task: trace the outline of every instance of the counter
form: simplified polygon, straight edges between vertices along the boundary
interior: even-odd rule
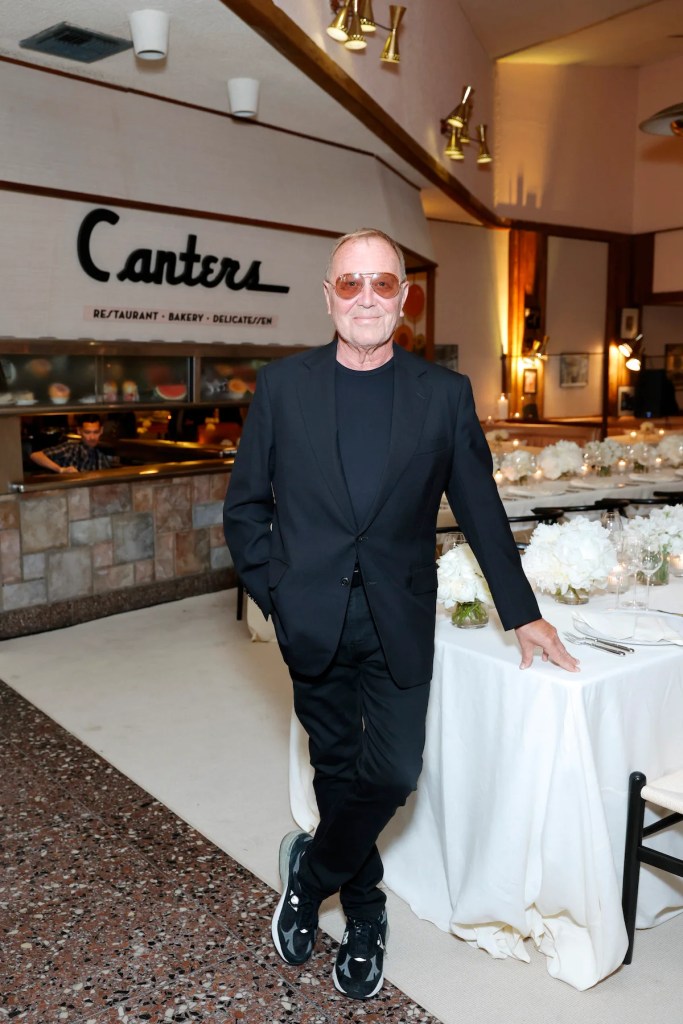
[[[0,581],[3,587],[0,608],[0,639],[66,626],[99,617],[233,586],[237,582],[222,530],[222,508],[233,458],[225,458],[128,466],[100,472],[69,475],[39,474],[13,485],[13,493],[0,496]]]

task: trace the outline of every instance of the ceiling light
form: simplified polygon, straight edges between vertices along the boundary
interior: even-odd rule
[[[328,35],[353,52],[363,50],[367,47],[367,36],[373,34],[379,26],[389,33],[380,57],[382,62],[397,64],[400,60],[398,45],[398,30],[405,12],[405,7],[397,5],[390,5],[390,26],[384,26],[375,21],[371,0],[329,0],[334,16],[333,20],[326,30]]]
[[[256,117],[258,111],[259,91],[260,84],[259,80],[250,78],[234,78],[227,81],[227,85],[230,113],[235,117],[247,119]]]
[[[129,20],[135,53],[138,58],[146,60],[159,60],[166,57],[168,50],[169,26],[169,15],[165,11],[153,9],[146,9],[134,12],[129,15]]]
[[[640,130],[649,133],[659,135],[670,135],[683,136],[683,103],[680,103],[661,110],[642,122],[639,126]]]

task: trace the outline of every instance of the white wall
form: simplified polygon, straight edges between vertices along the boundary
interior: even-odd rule
[[[635,152],[635,112],[637,77],[636,69],[565,67],[501,63],[497,69],[496,126],[494,160],[496,212],[500,215],[544,222],[628,232],[632,230],[633,183]]]
[[[544,413],[546,418],[599,415],[601,410],[602,359],[605,323],[608,256],[608,244],[550,236],[548,243],[548,263],[546,332],[549,336],[548,359],[545,365]],[[588,353],[588,384],[582,387],[560,387],[560,366],[562,353]]]
[[[459,370],[471,378],[479,417],[483,419],[495,413],[495,403],[501,389],[501,354],[507,342],[508,232],[441,222],[431,222],[430,227],[436,259],[439,265],[436,276],[435,342],[442,345],[454,343],[459,346]]]

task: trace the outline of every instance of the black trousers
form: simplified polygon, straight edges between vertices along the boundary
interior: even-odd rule
[[[384,873],[376,842],[380,832],[416,787],[422,764],[429,683],[401,690],[390,676],[362,585],[352,588],[340,642],[333,664],[320,677],[306,677],[292,673],[295,711],[309,738],[309,753],[314,772],[314,788],[321,821],[301,867],[300,880],[306,892],[321,901],[339,890],[345,915],[371,921],[382,912],[386,896],[378,887]]]

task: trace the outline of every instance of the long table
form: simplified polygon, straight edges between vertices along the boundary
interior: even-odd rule
[[[639,647],[624,659],[586,647],[575,648],[582,661],[581,674],[570,674],[537,659],[527,671],[518,670],[519,656],[514,634],[504,632],[495,612],[485,630],[455,629],[445,612],[437,620],[434,672],[428,718],[424,767],[417,791],[388,827],[381,840],[386,885],[406,901],[419,916],[499,957],[530,958],[524,940],[530,938],[547,958],[548,973],[583,991],[607,976],[621,964],[627,944],[621,909],[621,882],[628,776],[636,768],[652,778],[679,768],[683,762],[683,647]],[[637,926],[648,927],[683,909],[683,880],[642,868]],[[317,821],[305,737],[293,718],[290,754],[290,790],[293,816],[302,828],[312,831]],[[683,578],[654,591],[653,607],[683,611]],[[541,613],[560,629],[571,628],[572,609],[541,596]],[[659,847],[683,855],[683,831],[659,836]],[[613,595],[590,597],[596,611],[613,605]],[[683,632],[683,618],[669,620]]]

